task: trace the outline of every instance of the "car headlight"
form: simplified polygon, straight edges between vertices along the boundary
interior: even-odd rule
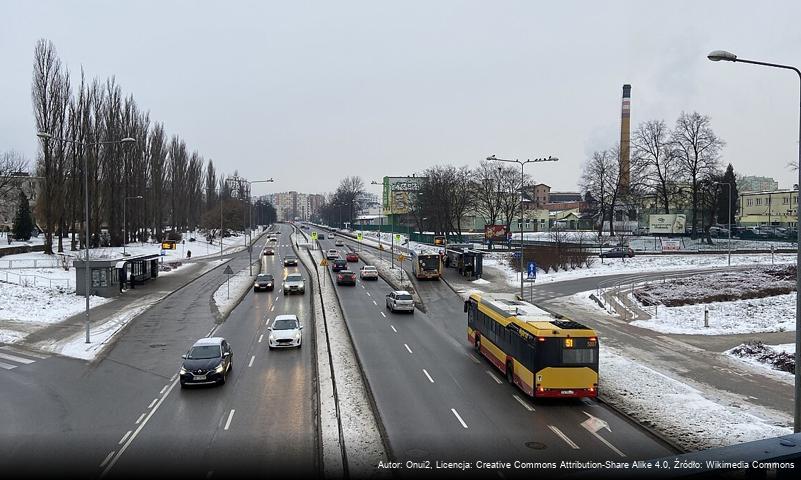
[[[180,369],[179,374],[181,375],[185,375],[187,372],[187,370],[182,366]]]
[[[273,285],[272,282],[267,282],[267,286],[270,287]]]
[[[215,372],[218,373],[222,373],[224,369],[224,364],[223,366],[222,362],[215,368]]]
[[[254,287],[258,287],[258,283],[256,282],[254,282]]]
[[[268,338],[269,341],[271,342],[275,341],[275,339],[274,335],[270,334]]]
[[[297,341],[300,341],[301,337],[301,335],[298,331],[298,333],[296,333],[294,338],[296,342]]]

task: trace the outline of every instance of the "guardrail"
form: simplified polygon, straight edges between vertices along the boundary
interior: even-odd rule
[[[50,268],[71,268],[73,265],[74,258],[65,256],[61,257],[41,259],[20,259],[8,260],[0,259],[0,270],[5,269],[27,269]]]
[[[4,271],[0,271],[0,282],[10,283],[22,286],[26,286],[42,287],[46,286],[50,288],[57,287],[61,287],[69,289],[71,284],[69,279],[54,279],[37,275],[29,274],[22,274],[14,272]]]

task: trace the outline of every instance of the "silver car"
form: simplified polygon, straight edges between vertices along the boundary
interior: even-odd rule
[[[282,288],[283,290],[283,294],[287,295],[291,293],[296,293],[305,294],[305,281],[300,273],[292,273],[287,275],[283,282]]]
[[[402,311],[408,311],[414,313],[415,306],[413,296],[407,291],[393,291],[386,295],[386,306],[391,312]]]

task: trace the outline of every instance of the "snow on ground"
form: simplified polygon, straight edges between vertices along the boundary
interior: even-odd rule
[[[85,310],[85,297],[75,295],[74,289],[53,288],[45,287],[38,288],[22,286],[0,282],[0,325],[4,326],[0,332],[0,342],[16,342],[39,328],[62,321]],[[90,307],[94,307],[110,301],[112,299],[95,296],[90,296]]]
[[[727,267],[727,254],[692,254],[690,255],[638,255],[630,259],[605,259],[602,264],[599,257],[595,257],[593,266],[586,268],[546,273],[538,269],[536,280],[537,284],[557,282],[597,276],[632,273],[670,271],[696,269],[704,269],[714,267]],[[521,284],[519,273],[513,270],[508,264],[510,253],[493,252],[484,255],[483,263],[484,267],[496,268],[504,273],[508,285],[513,286]],[[770,254],[732,254],[732,266],[749,265],[768,265],[772,263]],[[796,254],[775,254],[773,260],[774,264],[786,264],[795,263]]]
[[[790,427],[772,425],[766,420],[740,407],[728,406],[709,398],[709,394],[692,387],[680,379],[674,379],[634,361],[607,347],[602,347],[600,357],[600,391],[605,401],[626,413],[640,423],[646,424],[688,451],[693,451],[730,445],[793,433]]]
[[[794,373],[795,358],[794,360],[795,347],[794,343],[775,345],[766,345],[759,341],[752,341],[740,345],[724,352],[727,355],[736,360],[761,369],[766,369],[772,373],[780,375],[785,380],[790,380],[794,378]]]
[[[152,306],[152,300],[147,298],[129,306],[109,318],[105,322],[90,329],[90,335],[91,343],[85,343],[85,333],[78,334],[51,347],[50,351],[63,355],[88,360],[92,360],[103,350],[110,340],[132,320]]]
[[[230,278],[223,282],[213,295],[214,301],[221,315],[225,318],[252,286],[256,273],[258,273],[258,268],[254,268],[254,277],[249,276],[249,268],[245,267],[234,274],[229,276]]]
[[[630,323],[635,326],[649,329],[662,333],[677,334],[725,335],[730,334],[795,331],[795,315],[796,293],[762,298],[671,307],[658,306],[656,317],[649,320],[638,320]],[[709,327],[704,327],[704,311],[707,307],[709,311]],[[655,308],[642,306],[643,309],[653,315]],[[628,298],[636,302],[632,295]]]

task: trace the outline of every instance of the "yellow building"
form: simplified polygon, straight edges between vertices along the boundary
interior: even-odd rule
[[[743,226],[771,225],[795,228],[797,223],[798,189],[787,190],[782,190],[759,192],[741,192],[738,199],[739,205],[739,213],[737,217],[738,223]]]

